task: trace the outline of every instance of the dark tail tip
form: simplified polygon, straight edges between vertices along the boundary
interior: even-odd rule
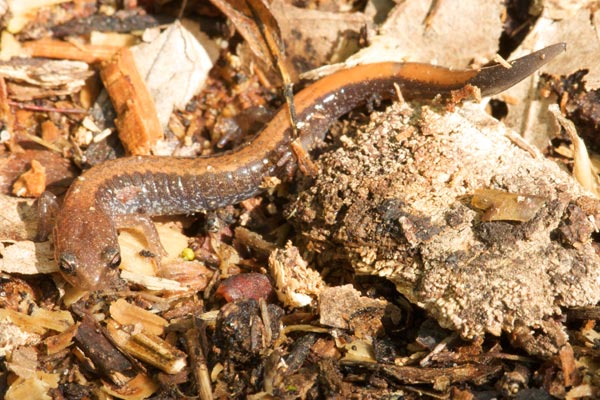
[[[468,83],[479,88],[482,96],[487,96],[499,93],[513,86],[533,73],[547,63],[566,50],[566,43],[557,43],[510,62],[511,67],[509,68],[501,64],[497,64],[482,68],[478,74],[467,82]]]

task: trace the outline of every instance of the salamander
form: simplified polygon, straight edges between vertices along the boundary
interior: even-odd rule
[[[215,209],[239,202],[261,192],[264,179],[273,176],[284,179],[297,161],[291,150],[291,143],[294,138],[288,110],[284,105],[275,115],[265,128],[246,144],[232,151],[206,157],[190,158],[147,156],[131,156],[105,162],[86,171],[72,183],[57,214],[53,234],[55,257],[61,273],[70,284],[83,290],[95,290],[114,286],[119,279],[120,251],[117,231],[122,228],[134,228],[143,231],[151,251],[159,257],[163,250],[151,217],[159,215],[175,215]],[[468,85],[476,86],[483,96],[493,95],[513,86],[565,50],[565,43],[560,43],[543,49],[511,62],[511,68],[498,64],[474,70],[454,70],[425,64],[386,62],[356,66],[329,75],[308,86],[294,96],[297,117],[298,139],[303,148],[310,150],[317,141],[323,139],[330,125],[338,118],[372,98],[392,98],[396,93],[396,84],[405,99],[431,99],[439,95],[445,96]]]

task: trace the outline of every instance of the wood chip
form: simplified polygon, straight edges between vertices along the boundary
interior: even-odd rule
[[[13,350],[7,358],[7,368],[21,378],[29,378],[35,375],[36,370],[38,366],[38,353],[34,347],[24,346]]]
[[[581,383],[581,377],[577,368],[576,362],[573,349],[570,344],[566,344],[559,352],[559,357],[564,378],[564,383],[565,387],[570,387]]]
[[[32,317],[37,325],[59,332],[63,332],[69,329],[74,323],[72,313],[66,310],[58,310],[54,311],[43,308],[36,308],[31,314]]]
[[[58,272],[58,268],[54,260],[54,252],[49,241],[38,243],[28,240],[21,241],[0,245],[0,271],[11,273],[16,273],[29,275],[53,273]]]
[[[94,63],[101,62],[108,59],[114,55],[119,48],[115,46],[103,45],[97,45],[79,44],[57,40],[49,39],[39,39],[41,40],[30,41],[23,43],[23,48],[33,57],[40,57],[56,59],[78,60],[89,64]]]
[[[157,109],[141,75],[138,70],[132,55],[129,49],[124,48],[119,51],[108,61],[104,62],[100,72],[101,78],[117,113],[115,124],[119,132],[119,137],[128,154],[133,155],[148,155],[156,143],[163,138],[163,132],[157,116]]]
[[[38,197],[46,188],[46,169],[36,160],[31,160],[31,168],[20,176],[14,183],[12,192],[15,196],[22,197]]]
[[[73,344],[73,339],[77,331],[79,324],[75,324],[60,333],[52,336],[47,337],[43,342],[46,348],[46,354],[49,355],[58,353],[63,350],[64,350]]]
[[[25,331],[41,335],[46,333],[48,331],[45,327],[38,325],[36,320],[32,317],[26,314],[21,313],[13,310],[7,309],[0,309],[0,318],[7,319]]]
[[[125,384],[120,386],[112,385],[108,382],[104,382],[103,390],[108,394],[120,399],[129,400],[136,400],[149,398],[155,392],[160,388],[147,374],[138,374],[136,377],[130,380]]]
[[[186,354],[176,348],[157,336],[149,333],[139,332],[129,332],[113,320],[110,320],[107,325],[107,329],[113,341],[125,352],[167,373],[172,374],[178,373],[187,365],[186,360]]]
[[[47,330],[52,330],[60,332],[64,331],[74,324],[74,323],[71,313],[67,311],[54,311],[38,308],[29,315],[9,309],[0,309],[0,317],[8,319],[26,331],[39,334],[43,334],[47,332]]]
[[[60,374],[56,373],[52,374],[40,371],[36,371],[35,375],[27,379],[19,378],[10,385],[10,387],[5,394],[5,400],[16,400],[29,399],[50,400],[54,399],[50,395],[50,390],[58,388],[58,383],[60,379]]]
[[[110,305],[110,311],[111,317],[121,325],[141,325],[142,330],[153,335],[162,335],[164,332],[164,328],[168,325],[168,321],[157,315],[149,311],[130,303],[123,299],[119,299]]]
[[[269,267],[271,275],[275,281],[275,290],[280,301],[287,306],[294,307],[302,307],[316,302],[318,296],[326,286],[318,272],[309,268],[305,260],[303,260],[297,248],[288,243],[285,250],[277,250],[273,252],[269,258]]]

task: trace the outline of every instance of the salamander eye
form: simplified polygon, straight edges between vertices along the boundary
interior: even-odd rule
[[[119,267],[121,262],[121,258],[119,253],[117,253],[113,258],[109,264],[109,268],[111,269],[115,269]]]
[[[121,262],[121,258],[120,253],[117,249],[113,248],[107,248],[104,252],[104,257],[107,261],[108,259],[107,266],[107,267],[111,269],[115,269],[119,267]]]
[[[75,276],[77,269],[77,264],[76,259],[74,255],[69,253],[64,253],[60,255],[59,262],[59,267],[62,272],[67,275]]]

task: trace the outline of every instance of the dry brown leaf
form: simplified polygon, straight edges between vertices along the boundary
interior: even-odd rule
[[[263,0],[212,0],[212,3],[224,13],[233,24],[257,57],[273,66],[275,65],[275,58],[277,54],[281,55],[285,53],[278,22],[273,16],[267,4],[263,3]],[[265,31],[270,32],[265,36]]]
[[[483,221],[496,221],[501,220],[526,222],[532,219],[543,205],[546,199],[539,196],[533,196],[525,194],[511,193],[499,190],[480,188],[475,191],[471,201],[471,206],[485,211],[481,217]]]
[[[417,0],[409,0],[399,3],[390,13],[387,19],[380,29],[378,35],[372,38],[370,46],[360,51],[349,59],[348,63],[359,64],[387,60],[428,62],[449,67],[465,68],[474,60],[490,60],[497,51],[498,40],[502,32],[501,16],[504,5],[496,0],[471,0],[458,2],[440,1],[435,13],[430,15],[430,3]]]
[[[583,8],[572,15],[568,14],[568,18],[557,21],[547,16],[544,11],[518,50],[513,53],[513,57],[518,57],[549,44],[560,42],[565,42],[567,46],[566,53],[544,67],[538,72],[501,94],[500,98],[509,97],[515,101],[508,104],[508,114],[504,121],[509,126],[523,136],[528,142],[541,149],[546,148],[555,132],[554,125],[554,120],[547,111],[548,105],[557,102],[554,98],[541,98],[537,93],[537,89],[540,73],[547,73],[553,75],[569,75],[581,69],[586,69],[590,71],[585,77],[585,85],[588,90],[600,87],[600,66],[597,61],[600,56],[600,41],[597,35],[597,28],[600,23],[600,15]]]
[[[10,196],[0,194],[0,208],[2,212],[0,219],[0,240],[7,241],[5,240],[15,241],[27,239],[33,239],[37,233],[37,209],[33,200],[29,199],[21,199]]]
[[[565,130],[573,146],[573,169],[572,173],[574,178],[587,190],[596,195],[600,199],[600,180],[589,156],[588,151],[584,142],[577,133],[575,125],[561,114],[558,105],[554,104],[548,107],[551,114],[552,113],[558,122]]]
[[[136,64],[155,103],[158,120],[163,130],[167,127],[171,113],[175,109],[182,109],[193,96],[202,88],[215,59],[214,53],[210,48],[215,45],[204,36],[191,32],[179,22],[175,22],[150,43],[143,43],[131,48]]]
[[[75,171],[70,161],[64,158],[59,154],[45,150],[29,149],[22,152],[18,152],[5,154],[0,158],[0,193],[8,194],[13,183],[18,176],[26,171],[33,160],[39,161],[46,169],[46,183],[49,190],[55,193],[62,193],[67,187],[68,182],[75,176]],[[42,124],[42,129],[49,124],[56,127],[48,120],[46,124]],[[46,130],[46,135],[51,133]]]
[[[347,13],[331,12],[295,7],[283,1],[272,1],[271,8],[274,15],[280,23],[282,36],[285,42],[286,54],[294,63],[301,73],[323,65],[341,62],[357,51],[364,31],[369,27],[369,21],[363,13]]]
[[[163,261],[157,273],[161,277],[170,281],[176,281],[183,287],[196,291],[201,291],[205,289],[214,273],[214,271],[207,267],[203,263],[196,260],[187,261],[181,258],[176,260]]]

